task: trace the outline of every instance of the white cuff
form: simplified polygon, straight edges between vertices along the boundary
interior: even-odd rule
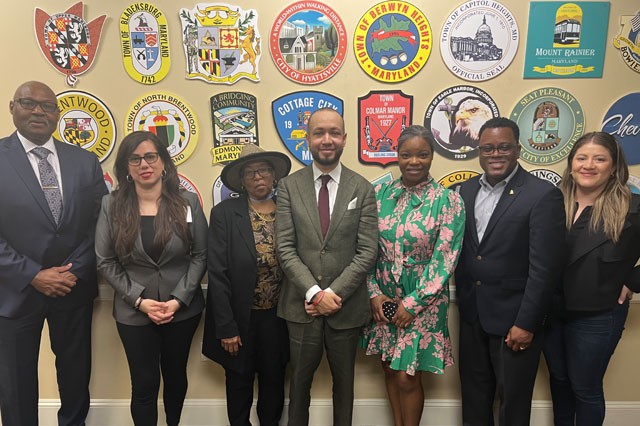
[[[317,293],[322,291],[322,289],[318,286],[320,285],[314,285],[306,292],[305,297],[305,298],[308,303],[312,303],[311,302],[313,298]]]

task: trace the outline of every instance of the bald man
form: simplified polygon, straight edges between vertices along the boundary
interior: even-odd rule
[[[78,147],[59,142],[51,137],[58,123],[59,111],[55,94],[46,84],[32,81],[20,85],[8,105],[17,131],[0,140],[0,266],[0,407],[3,426],[34,426],[38,424],[38,359],[42,328],[46,318],[48,324],[51,347],[56,357],[57,377],[61,402],[58,418],[59,425],[83,425],[89,408],[89,382],[91,366],[91,324],[93,303],[97,290],[94,244],[95,226],[102,196],[107,193],[100,165],[95,155]]]

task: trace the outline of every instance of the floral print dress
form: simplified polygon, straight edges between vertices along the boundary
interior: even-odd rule
[[[383,361],[389,362],[392,369],[405,371],[412,376],[417,370],[443,374],[445,366],[453,365],[452,351],[447,322],[449,299],[449,281],[459,257],[465,225],[464,205],[460,196],[454,191],[445,188],[429,177],[427,181],[410,188],[404,186],[400,178],[376,187],[376,194],[378,210],[379,250],[377,263],[366,279],[370,298],[383,294],[402,304],[415,317],[407,329],[401,329],[390,323],[372,323],[364,329],[360,342],[368,355],[380,354]]]

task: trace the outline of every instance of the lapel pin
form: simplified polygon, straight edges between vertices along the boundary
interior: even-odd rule
[[[510,189],[509,194],[510,195],[514,195],[514,193],[513,189]]]

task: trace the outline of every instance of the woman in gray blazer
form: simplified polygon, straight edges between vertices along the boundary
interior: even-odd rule
[[[99,271],[115,290],[113,314],[128,360],[132,384],[131,412],[135,425],[157,425],[157,400],[161,373],[164,383],[163,401],[168,425],[178,425],[187,388],[186,368],[191,342],[200,320],[204,300],[200,284],[206,268],[207,244],[207,223],[197,197],[191,193],[180,191],[177,171],[166,148],[154,133],[138,131],[127,135],[120,144],[114,169],[118,182],[117,190],[104,197],[96,231],[96,252]]]

